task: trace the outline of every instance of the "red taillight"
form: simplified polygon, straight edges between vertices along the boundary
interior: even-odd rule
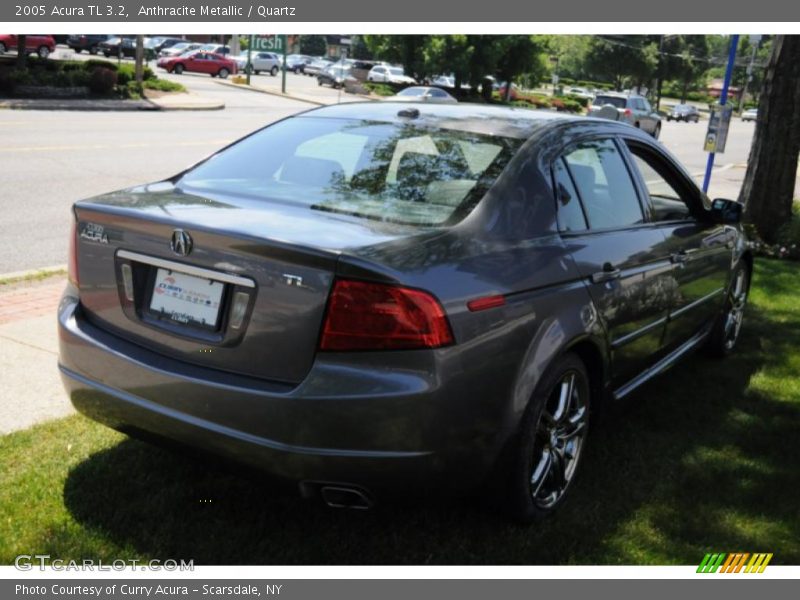
[[[453,338],[447,318],[438,300],[427,292],[397,286],[349,280],[336,280],[329,301],[319,350],[331,351],[436,348],[453,343]]]
[[[631,109],[627,108],[626,110],[625,108],[624,115],[627,116],[631,116],[632,114],[632,113]]]
[[[76,222],[73,221],[70,232],[68,258],[68,279],[75,287],[79,286],[79,284],[77,250],[77,229]]]

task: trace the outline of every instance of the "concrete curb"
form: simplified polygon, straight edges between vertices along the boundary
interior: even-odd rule
[[[0,274],[0,283],[8,283],[30,279],[40,278],[44,278],[63,275],[67,269],[67,264],[56,265],[21,271]]]
[[[191,103],[170,105],[160,103],[156,100],[108,100],[104,101],[90,100],[59,100],[37,99],[10,99],[0,101],[0,110],[29,110],[115,112],[154,111],[199,111],[220,110],[225,108],[225,104],[221,102],[210,102],[203,104],[195,104]]]
[[[278,92],[274,92],[261,88],[234,83],[226,81],[216,80],[215,83],[222,85],[252,92],[265,94],[292,100],[309,103],[318,106],[327,106],[326,103],[321,102]]]

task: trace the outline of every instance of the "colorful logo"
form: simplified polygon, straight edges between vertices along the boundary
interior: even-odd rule
[[[698,567],[696,572],[701,573],[763,573],[773,556],[773,553],[732,553],[728,554],[724,553],[710,553],[705,555]]]

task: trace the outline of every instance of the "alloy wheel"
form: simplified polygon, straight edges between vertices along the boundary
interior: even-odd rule
[[[746,272],[743,268],[736,273],[736,278],[729,293],[728,304],[729,308],[725,319],[724,332],[724,344],[727,351],[732,350],[736,343],[741,329],[747,298],[747,289]]]
[[[562,497],[574,476],[585,440],[588,422],[588,384],[578,371],[570,370],[565,373],[554,387],[542,411],[536,430],[530,479],[530,494],[536,506],[541,509],[548,509],[554,506]]]

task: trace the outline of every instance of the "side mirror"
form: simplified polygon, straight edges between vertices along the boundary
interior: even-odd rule
[[[738,224],[742,221],[743,205],[735,201],[721,198],[717,198],[712,201],[711,212],[717,222],[725,224]]]

